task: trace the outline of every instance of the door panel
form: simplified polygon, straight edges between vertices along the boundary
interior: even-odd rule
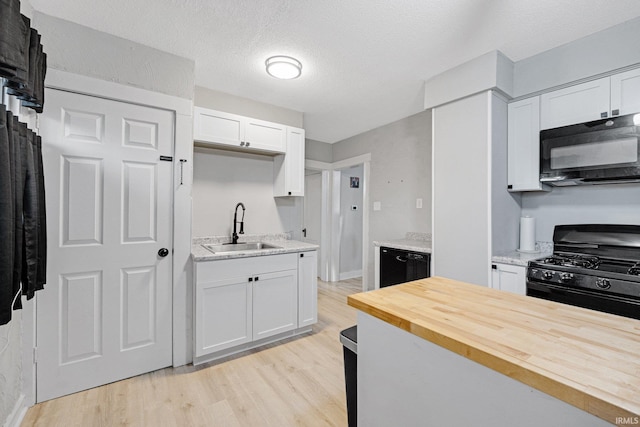
[[[543,94],[540,98],[540,117],[541,129],[548,129],[600,119],[608,116],[610,101],[610,81],[608,77]]]
[[[625,115],[640,112],[640,69],[636,69],[611,76],[611,115]]]
[[[102,355],[102,314],[101,310],[102,304],[102,276],[100,271],[75,274],[61,275],[61,294],[59,310],[61,322],[60,334],[61,340],[61,364],[67,364],[88,359]]]
[[[261,274],[253,281],[253,340],[257,340],[295,329],[297,325],[298,296],[297,289],[297,270],[290,270],[280,272]]]
[[[102,220],[103,186],[103,168],[101,159],[62,156],[62,169],[61,173],[63,182],[61,190],[62,207],[63,211],[62,216],[62,242],[64,246],[74,245],[101,244],[103,228]]]
[[[121,287],[122,305],[121,310],[122,318],[121,325],[122,349],[124,350],[151,345],[155,342],[156,333],[155,326],[156,313],[154,304],[157,290],[156,271],[155,265],[137,268],[123,269],[121,276]]]
[[[41,120],[44,171],[47,184],[46,200],[49,220],[49,270],[45,290],[38,293],[37,316],[38,361],[37,366],[37,401],[42,401],[165,367],[172,363],[171,255],[163,258],[157,255],[159,248],[171,248],[171,206],[172,164],[158,159],[173,153],[173,112],[47,89],[47,106]]]
[[[195,341],[195,356],[198,357],[248,342],[252,340],[252,313],[250,307],[252,289],[247,277],[226,279],[210,282],[200,282],[196,284]]]
[[[157,208],[156,197],[157,191],[156,187],[157,164],[130,162],[123,162],[123,175],[122,179],[123,185],[122,201],[123,207],[122,211],[123,231],[122,242],[151,242],[156,240],[156,216]]]

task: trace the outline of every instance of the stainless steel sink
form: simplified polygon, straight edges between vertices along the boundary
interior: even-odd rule
[[[226,244],[203,244],[202,246],[206,249],[210,251],[215,254],[221,254],[241,252],[254,251],[258,251],[272,249],[278,249],[282,247],[270,244],[261,242],[246,242],[248,243]]]

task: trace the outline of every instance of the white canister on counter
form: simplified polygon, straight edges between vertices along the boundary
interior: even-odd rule
[[[520,245],[519,252],[535,252],[535,218],[528,216],[524,216],[520,218]]]

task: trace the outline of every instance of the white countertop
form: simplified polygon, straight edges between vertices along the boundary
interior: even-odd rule
[[[404,250],[426,253],[431,253],[432,251],[431,233],[407,232],[404,239],[382,240],[372,242],[377,247],[381,246]]]
[[[228,243],[230,239],[227,235],[223,237],[197,238],[193,239],[191,254],[193,260],[197,262],[206,261],[263,256],[317,250],[320,246],[313,244],[294,240],[284,239],[282,235],[275,236],[269,235],[255,236],[248,236],[240,239],[239,243],[254,242],[266,242],[279,247],[260,250],[251,250],[220,254],[214,254],[202,246],[204,244],[213,244]]]
[[[424,241],[408,239],[396,239],[394,240],[388,240],[374,241],[374,246],[381,246],[404,250],[426,253],[431,253],[431,241]]]
[[[522,266],[526,267],[529,261],[534,260],[545,257],[551,255],[551,252],[544,252],[528,253],[520,252],[513,250],[515,251],[504,252],[493,255],[492,262],[497,263],[508,264]]]

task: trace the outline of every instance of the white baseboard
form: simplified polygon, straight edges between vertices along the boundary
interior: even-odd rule
[[[358,270],[354,271],[341,273],[339,275],[339,281],[346,280],[361,277],[362,277],[362,270]]]
[[[28,408],[25,401],[25,395],[22,393],[16,402],[12,411],[9,415],[5,422],[4,427],[20,427],[21,423],[25,416]]]

